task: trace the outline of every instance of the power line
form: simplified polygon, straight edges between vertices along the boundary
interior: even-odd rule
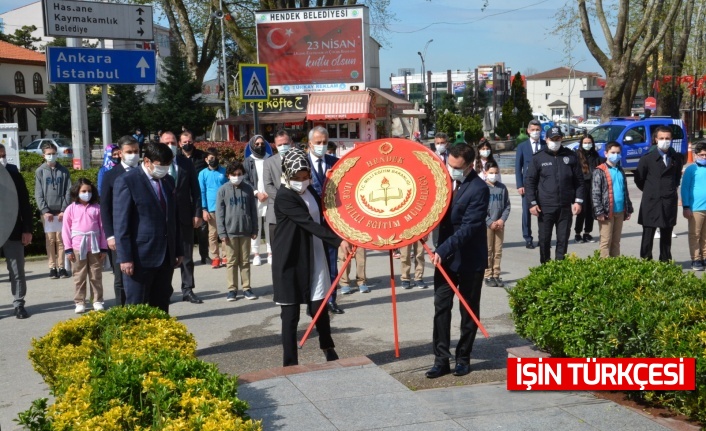
[[[517,8],[486,15],[480,18],[474,20],[462,22],[452,22],[440,21],[431,23],[421,28],[415,30],[407,31],[399,31],[393,30],[388,27],[388,31],[392,33],[401,33],[406,34],[419,32],[427,29],[432,26],[441,24],[448,25],[466,25],[475,23],[488,18],[496,16],[510,13],[533,7],[549,1],[550,0],[543,0],[532,4]],[[388,26],[388,24],[372,24],[371,22],[370,26]]]

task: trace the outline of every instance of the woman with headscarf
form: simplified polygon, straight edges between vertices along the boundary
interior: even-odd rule
[[[276,195],[274,209],[277,222],[272,249],[274,255],[272,270],[275,303],[281,306],[283,358],[283,366],[298,365],[298,357],[296,333],[300,315],[300,305],[305,304],[309,315],[314,316],[321,305],[331,285],[329,273],[328,255],[324,248],[323,241],[333,246],[342,248],[346,255],[350,253],[351,247],[347,241],[341,239],[326,225],[320,203],[320,198],[310,183],[311,171],[307,155],[299,149],[291,149],[282,157],[282,168],[284,183]],[[316,323],[320,347],[323,351],[327,361],[338,360],[331,334],[329,314],[323,311]]]
[[[257,200],[257,219],[258,231],[257,238],[251,242],[251,253],[253,256],[253,266],[260,266],[262,262],[259,252],[261,241],[261,237],[267,211],[268,195],[265,190],[264,177],[264,161],[273,154],[269,144],[262,135],[254,135],[249,141],[245,149],[245,157],[244,164],[246,172],[246,182],[254,188],[254,193]],[[267,226],[265,230],[266,247],[268,255],[268,262],[271,263],[272,259],[271,243],[269,236],[269,229]]]
[[[103,164],[98,173],[97,180],[97,189],[100,196],[102,189],[102,179],[105,173],[110,170],[116,165],[119,164],[121,159],[120,148],[118,145],[114,145],[110,144],[104,149]]]

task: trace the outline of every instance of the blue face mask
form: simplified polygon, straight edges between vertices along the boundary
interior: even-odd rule
[[[698,165],[702,166],[706,166],[706,159],[702,159],[696,158],[695,161]]]
[[[607,155],[607,159],[613,164],[615,164],[619,163],[621,159],[621,155],[619,154],[614,154],[612,153]]]

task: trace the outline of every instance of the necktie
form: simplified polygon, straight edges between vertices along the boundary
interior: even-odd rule
[[[166,213],[166,202],[163,195],[160,180],[156,179],[153,179],[157,187],[157,191],[158,197],[162,210]]]
[[[664,160],[665,167],[666,167],[670,166],[668,165],[668,161],[667,154],[664,154],[663,158]]]
[[[323,161],[322,158],[319,158],[317,162],[318,164],[317,173],[321,181],[325,180],[324,179],[324,176],[322,164]]]
[[[538,151],[538,144],[539,143],[535,142],[533,144],[533,154],[536,154]]]
[[[461,184],[461,182],[459,181],[454,181],[454,188],[453,195],[455,196],[460,188]]]

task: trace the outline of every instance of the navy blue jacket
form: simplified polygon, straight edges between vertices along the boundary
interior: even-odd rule
[[[525,187],[524,182],[533,155],[532,147],[529,139],[517,145],[516,154],[515,168],[516,180],[516,187],[521,188]],[[546,148],[546,142],[540,139],[540,152]]]
[[[323,198],[323,187],[325,180],[326,172],[332,168],[336,163],[339,159],[336,157],[331,155],[325,154],[323,157],[324,161],[323,162],[322,167],[324,178],[320,178],[318,175],[318,165],[316,157],[309,155],[309,161],[311,164],[311,183],[314,188],[319,196]]]
[[[489,189],[486,183],[472,169],[452,198],[451,204],[443,218],[439,228],[438,246],[435,251],[442,259],[442,265],[451,272],[469,274],[486,270],[488,259],[486,218],[488,213],[489,201]]]
[[[114,184],[116,179],[121,175],[125,173],[125,169],[121,162],[105,173],[102,179],[101,188],[100,201],[101,219],[106,239],[114,236],[113,217],[113,206]]]
[[[157,268],[162,265],[166,251],[169,262],[175,262],[176,257],[183,256],[182,244],[180,236],[180,229],[177,229],[177,215],[174,180],[168,175],[160,181],[166,202],[166,215],[163,210],[148,177],[141,166],[118,177],[115,182],[113,204],[113,221],[117,252],[119,262],[133,262],[137,268]]]
[[[20,241],[23,233],[32,233],[33,229],[33,216],[29,198],[29,193],[23,178],[16,165],[11,164],[7,164],[6,168],[12,179],[16,189],[18,201],[18,215],[13,230],[8,238],[9,240]]]

